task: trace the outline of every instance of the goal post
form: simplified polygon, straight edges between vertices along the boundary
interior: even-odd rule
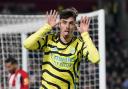
[[[19,66],[21,66],[24,70],[28,72],[31,80],[30,83],[30,88],[33,89],[39,89],[39,87],[41,83],[41,69],[40,67],[42,59],[43,53],[39,51],[30,51],[26,50],[23,46],[23,40],[28,37],[27,36],[33,32],[37,31],[46,21],[46,16],[44,15],[0,15],[0,55],[1,53],[0,57],[1,61],[0,62],[2,64],[0,67],[0,89],[1,87],[4,89],[8,89],[7,84],[7,73],[4,66],[5,66],[5,62],[4,64],[5,58],[6,58],[10,55],[15,56],[18,61]],[[87,16],[91,18],[90,28],[89,29],[89,33],[99,51],[100,55],[100,63],[98,64],[93,64],[84,60],[84,57],[82,60],[80,66],[80,73],[81,71],[79,87],[81,89],[88,89],[86,88],[93,89],[106,89],[106,73],[105,53],[105,14],[104,10],[99,10],[93,12],[80,14],[78,15],[77,20],[79,20],[81,16]]]
[[[100,86],[101,84],[100,89],[106,89],[106,66],[105,57],[106,57],[105,52],[105,14],[104,10],[101,10],[99,13],[99,19],[98,17],[100,25],[99,26],[99,31],[98,29],[99,33],[98,36],[99,34],[99,46],[98,44],[99,48],[100,56],[101,59],[99,65],[99,70],[100,78],[99,76],[100,80]],[[104,80],[105,80],[105,81],[101,81]]]
[[[99,26],[98,24],[98,48],[100,55],[99,71],[99,86],[100,84],[99,89],[106,89],[106,65],[105,56],[106,58],[105,51],[105,11],[102,9],[100,10],[89,13],[83,14],[79,14],[78,19],[82,18],[80,17],[82,16],[86,16],[90,17],[99,16],[97,18]]]

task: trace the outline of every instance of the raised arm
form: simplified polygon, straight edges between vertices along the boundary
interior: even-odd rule
[[[82,38],[84,42],[83,51],[83,55],[86,56],[87,55],[89,61],[93,62],[91,63],[95,63],[99,62],[100,59],[99,54],[99,53],[93,42],[90,37],[88,32],[89,28],[90,20],[88,17],[81,17],[79,30],[81,34]]]
[[[43,45],[44,46],[47,40],[46,39],[46,35],[45,34],[51,30],[53,26],[54,27],[57,23],[56,21],[58,13],[54,10],[55,11],[51,10],[49,14],[47,11],[47,23],[45,25],[40,28],[39,29],[39,30],[34,33],[26,39],[24,40],[23,44],[25,48],[32,50],[40,49]]]

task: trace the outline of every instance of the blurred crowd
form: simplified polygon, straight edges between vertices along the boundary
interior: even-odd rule
[[[124,31],[120,26],[121,22],[122,23],[120,19],[121,17],[118,15],[120,14],[117,8],[116,10],[113,8],[115,3],[110,3],[112,4],[108,4],[108,6],[106,10],[106,73],[107,85],[107,89],[128,89],[128,60],[127,61],[128,57],[128,53],[127,42],[124,36],[124,32],[122,31]],[[126,27],[125,29],[127,29]]]
[[[119,18],[118,11],[118,10],[113,9],[113,7],[116,8],[113,6],[114,5],[109,3],[104,9],[106,10],[106,73],[107,85],[107,89],[128,89],[128,59],[128,50],[126,41],[123,37],[123,33],[121,29],[119,27],[119,21],[117,19]],[[13,7],[15,6],[11,5],[8,7],[2,7],[2,9],[0,9],[0,14],[13,14],[20,13],[31,14],[36,12],[37,11],[32,8],[34,8],[34,4],[32,4],[22,5],[21,3],[20,7],[18,4],[18,7]],[[38,14],[38,11],[37,12]]]
[[[115,28],[111,28],[111,31],[106,34],[107,35],[108,35],[106,42],[106,48],[107,52],[106,65],[107,77],[107,81],[108,89],[128,89],[128,66],[127,67],[128,61],[127,48],[123,45],[125,45],[123,41],[123,38],[122,40],[120,36],[122,35],[117,31],[114,30],[118,28],[115,27]],[[127,88],[123,88],[123,87],[127,87]]]

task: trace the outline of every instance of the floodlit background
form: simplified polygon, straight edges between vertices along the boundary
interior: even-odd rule
[[[107,85],[107,89],[128,89],[128,46],[127,48],[128,42],[128,27],[127,23],[128,17],[128,0],[0,0],[0,14],[28,14],[32,15],[39,14],[45,14],[46,11],[52,9],[61,10],[68,7],[74,7],[81,13],[91,12],[96,10],[103,9],[105,10],[105,23],[106,29],[105,27],[106,47],[106,73]]]

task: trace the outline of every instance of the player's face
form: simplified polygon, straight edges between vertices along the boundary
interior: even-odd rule
[[[72,17],[67,18],[69,19],[61,19],[60,22],[60,26],[59,24],[60,30],[60,35],[64,36],[68,36],[72,34],[73,34],[73,32],[75,29],[75,19]]]
[[[14,73],[15,71],[15,64],[7,63],[6,62],[5,66],[7,70],[11,73]]]

